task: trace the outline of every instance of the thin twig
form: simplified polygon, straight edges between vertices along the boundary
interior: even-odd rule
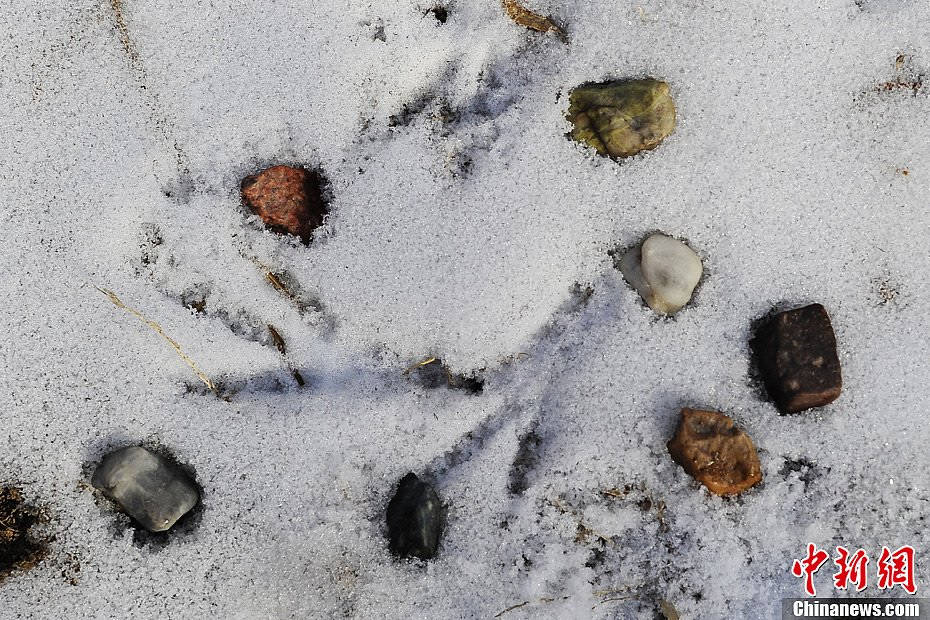
[[[300,372],[295,368],[291,364],[287,354],[287,350],[285,341],[283,337],[273,325],[267,323],[267,327],[272,338],[272,340],[276,348],[284,359],[284,361],[298,385],[302,387],[305,385],[305,381]]]
[[[500,612],[493,617],[497,618],[507,613],[516,609],[523,607],[532,603],[532,601],[524,601],[524,602],[514,605]],[[562,596],[564,597],[558,598],[543,597],[539,599],[535,603],[550,603],[557,600],[565,600],[569,598],[569,596]]]
[[[147,318],[138,311],[122,302],[116,294],[111,290],[94,287],[107,296],[114,305],[127,311],[144,323],[168,342],[174,349],[180,358],[194,371],[197,376],[215,395],[219,396],[218,389],[210,379],[197,365],[192,358],[185,353],[177,342],[165,333],[160,325],[156,322]]]
[[[279,277],[264,266],[259,263],[264,270],[266,280],[277,290],[292,300],[296,300],[297,296],[287,288],[287,286],[281,281]]]
[[[644,587],[647,583],[633,584],[617,587],[598,590],[593,592],[593,595],[597,597],[605,597],[591,608],[595,609],[598,605],[602,605],[610,602],[643,597],[636,592]]]
[[[523,607],[529,604],[530,601],[524,601],[524,602],[514,605],[500,612],[493,617],[497,618],[500,617],[506,613],[513,610]]]
[[[431,357],[427,359],[412,365],[406,369],[404,371],[402,374],[407,375],[412,371],[418,368],[435,362],[439,358]]]
[[[257,258],[248,254],[240,249],[240,254],[261,270],[266,280],[278,291],[293,301],[298,302],[299,300],[298,296],[288,288],[278,275],[275,274],[267,265]]]
[[[286,344],[283,338],[277,330],[270,324],[266,324],[275,346],[282,356],[286,356]]]

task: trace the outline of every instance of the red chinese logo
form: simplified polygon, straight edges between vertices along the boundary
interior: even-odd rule
[[[878,589],[890,590],[899,585],[908,593],[913,595],[917,591],[914,577],[915,561],[915,552],[913,547],[906,545],[894,551],[882,546],[881,556],[876,563],[877,567]],[[852,585],[858,593],[867,587],[869,559],[864,549],[858,549],[852,553],[842,546],[836,546],[837,555],[833,562],[839,568],[832,578],[836,589],[846,590]],[[816,596],[813,576],[831,556],[825,551],[817,548],[815,544],[811,543],[807,547],[807,554],[805,558],[793,562],[791,572],[794,576],[805,579],[804,588],[808,596]]]
[[[911,594],[916,594],[916,589],[914,578],[914,549],[909,546],[904,546],[891,553],[887,547],[882,547],[881,555],[878,561],[878,588],[891,590],[895,585],[901,585],[905,591]]]
[[[814,544],[810,543],[808,546],[808,553],[806,558],[802,560],[795,560],[792,567],[792,574],[798,577],[805,576],[805,590],[809,596],[815,596],[816,592],[813,583],[813,576],[827,560],[829,556],[824,550],[818,550]]]
[[[857,592],[864,590],[867,586],[867,567],[869,560],[864,550],[860,548],[850,558],[849,553],[843,546],[837,546],[836,548],[839,555],[833,562],[838,565],[839,569],[834,576],[834,584],[837,589],[847,590],[849,582],[855,584]]]

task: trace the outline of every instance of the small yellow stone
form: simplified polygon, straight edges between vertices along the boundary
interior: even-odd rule
[[[667,83],[652,79],[639,79],[581,85],[571,92],[567,119],[575,125],[570,135],[575,140],[594,147],[600,155],[616,158],[629,157],[643,150],[653,149],[674,130],[676,115],[675,106]]]

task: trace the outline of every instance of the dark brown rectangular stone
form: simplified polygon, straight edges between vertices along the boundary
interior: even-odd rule
[[[842,384],[841,369],[837,352],[835,336],[827,310],[821,304],[813,304],[808,306],[779,313],[766,320],[759,328],[751,344],[755,354],[762,377],[769,395],[782,413],[795,413],[828,404],[840,396]]]

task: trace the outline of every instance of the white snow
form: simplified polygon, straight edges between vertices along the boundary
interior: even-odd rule
[[[502,618],[652,618],[664,598],[685,618],[749,618],[803,592],[788,570],[810,543],[867,548],[875,561],[882,545],[916,547],[918,589],[928,587],[929,363],[930,85],[882,87],[930,75],[930,6],[924,0],[718,2],[538,0],[527,4],[565,24],[570,44],[512,25],[496,0],[451,1],[445,25],[426,12],[433,2],[398,0],[364,3],[287,0],[29,0],[0,7],[0,183],[0,297],[0,483],[14,483],[52,516],[50,556],[39,567],[1,583],[2,617],[487,618],[515,605]],[[845,384],[840,400],[821,410],[785,418],[759,396],[749,372],[750,324],[776,305],[816,302],[826,305],[836,330]],[[162,546],[140,545],[90,489],[88,468],[113,448],[143,442],[163,445],[195,470],[204,493],[200,522]],[[583,82],[649,75],[671,83],[679,126],[657,149],[618,164],[566,139],[567,91]],[[673,463],[665,448],[682,406],[714,408],[732,416],[758,446],[765,480],[735,501],[712,497]],[[309,247],[264,231],[240,206],[239,179],[272,162],[320,166],[329,179],[332,211],[324,238]],[[656,317],[613,267],[608,250],[631,245],[657,229],[699,248],[707,276],[690,304],[671,320]],[[397,562],[387,552],[383,511],[397,480],[410,470],[432,481],[449,510],[439,557],[426,565]],[[458,374],[484,369],[484,392],[422,388],[403,369],[430,356],[439,356]],[[165,340],[94,288],[105,287],[161,326],[225,392],[226,401],[211,394]],[[288,299],[268,283],[261,265],[287,277],[301,300]],[[275,350],[267,324],[285,337],[287,360]],[[817,574],[818,591],[832,596],[829,566]],[[577,283],[594,290],[585,304],[570,292]],[[309,382],[298,389],[291,367]],[[203,314],[184,306],[205,300]]]

